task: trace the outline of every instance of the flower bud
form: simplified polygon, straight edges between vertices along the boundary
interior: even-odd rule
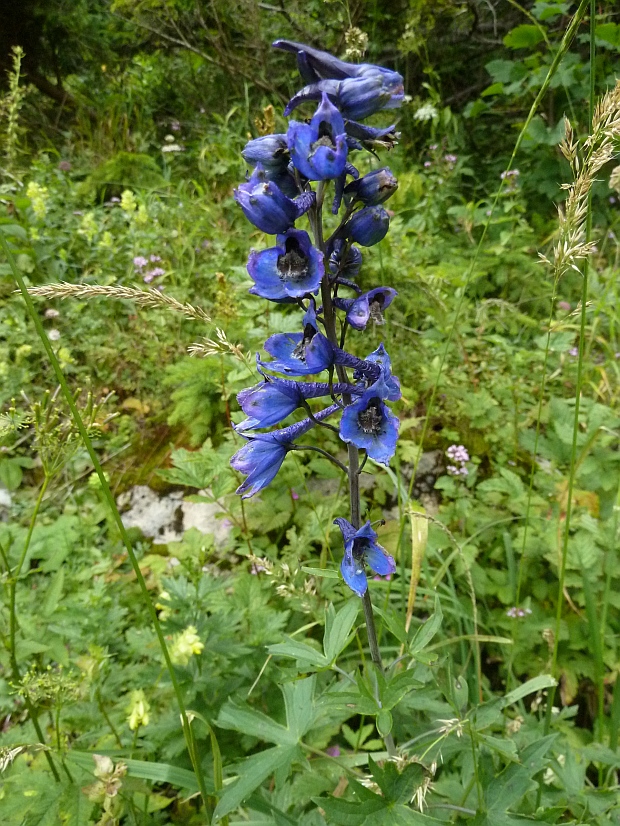
[[[398,182],[389,168],[385,167],[374,171],[350,183],[344,189],[345,204],[358,201],[367,206],[374,206],[383,203],[398,189]]]
[[[387,233],[389,228],[389,217],[387,211],[381,206],[369,206],[354,214],[347,224],[345,228],[347,238],[366,247],[374,245],[381,241]]]

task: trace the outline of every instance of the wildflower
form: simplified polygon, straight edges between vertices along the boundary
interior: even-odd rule
[[[376,542],[377,536],[369,521],[358,530],[346,519],[339,517],[333,521],[338,526],[343,536],[344,544],[344,554],[341,566],[341,572],[344,580],[348,587],[360,596],[365,595],[367,588],[367,579],[365,571],[365,565],[369,566],[375,573],[381,576],[387,576],[393,574],[396,569],[395,560]]]
[[[176,142],[174,143],[168,143],[161,147],[162,153],[176,153],[184,151],[184,147]]]
[[[345,56],[349,58],[356,59],[363,57],[368,47],[368,35],[358,27],[352,25],[345,33],[345,43],[346,45]]]
[[[571,305],[569,302],[563,301],[559,301],[557,304],[558,309],[560,309],[567,312],[571,310]]]
[[[120,202],[121,208],[125,213],[130,214],[134,212],[137,208],[137,203],[134,194],[131,190],[127,189],[122,192]]]
[[[371,150],[378,148],[392,149],[396,144],[400,138],[400,133],[396,132],[396,128],[394,124],[384,128],[372,127],[353,120],[347,120],[345,123],[345,130],[347,134],[349,149],[361,149],[365,148]]]
[[[114,240],[113,236],[110,231],[105,230],[98,244],[99,247],[106,249],[111,249],[114,245]]]
[[[175,132],[177,132],[181,130],[181,125],[179,121],[177,120],[173,120],[170,125],[171,130]]]
[[[98,231],[98,228],[95,217],[94,212],[90,211],[83,216],[78,231],[78,233],[86,238],[90,244],[93,240]]]
[[[48,194],[48,188],[32,181],[28,184],[26,191],[26,196],[31,200],[31,207],[36,218],[42,220],[45,216],[47,212]]]
[[[398,401],[401,397],[401,391],[399,379],[391,374],[391,360],[382,342],[378,348],[365,358],[365,363],[375,364],[379,366],[381,371],[381,375],[385,384],[386,400],[393,401]],[[356,371],[354,374],[354,379],[359,380],[363,376]]]
[[[446,455],[451,459],[456,462],[465,463],[470,461],[470,457],[466,448],[462,445],[451,445],[446,451]]]
[[[241,207],[248,220],[260,230],[269,234],[279,234],[284,233],[293,226],[295,220],[307,212],[314,203],[315,197],[314,193],[304,193],[294,200],[286,196],[276,184],[269,181],[261,164],[257,165],[248,182],[239,186],[234,192],[234,198]]]
[[[133,258],[133,264],[135,269],[140,270],[144,268],[148,264],[148,260],[144,256],[140,255]]]
[[[425,161],[424,163],[424,167],[426,168],[430,168],[432,165],[431,161]]]
[[[50,341],[57,341],[60,339],[61,335],[59,330],[54,328],[49,330],[48,330],[47,334]]]
[[[292,98],[285,110],[286,116],[304,100],[319,100],[325,92],[336,104],[344,116],[355,120],[362,119],[382,109],[399,107],[404,99],[403,77],[396,72],[376,65],[347,63],[326,52],[315,49],[306,45],[286,40],[276,40],[273,46],[296,54],[300,73],[303,79],[308,85]]]
[[[579,351],[578,347],[571,347],[568,352],[571,357],[576,357],[579,355]]]
[[[144,692],[142,689],[132,691],[129,705],[127,709],[129,713],[128,722],[129,728],[133,731],[142,726],[148,726],[150,719],[149,713],[150,706],[145,697]]]
[[[267,486],[276,476],[288,452],[294,448],[294,441],[315,426],[315,420],[321,421],[341,409],[339,405],[335,404],[314,415],[314,420],[306,419],[288,427],[265,434],[257,433],[249,437],[242,434],[248,441],[230,460],[231,466],[247,476],[246,480],[240,485],[236,492],[244,498],[249,498]]]
[[[389,228],[389,217],[387,211],[381,206],[369,206],[355,213],[345,226],[344,230],[346,237],[363,246],[372,246],[380,242],[385,236]]]
[[[355,330],[364,330],[371,318],[378,325],[385,324],[382,311],[389,306],[397,294],[395,289],[383,287],[378,287],[353,299],[335,299],[335,305],[341,309],[346,310],[346,320]]]
[[[153,281],[155,277],[159,277],[165,274],[165,270],[160,267],[156,267],[144,273],[143,279],[145,283],[149,283]]]
[[[134,224],[139,227],[145,227],[150,221],[150,217],[147,208],[144,204],[140,204],[137,211],[134,214],[132,219]]]
[[[398,418],[392,413],[382,400],[390,393],[382,377],[373,384],[354,402],[344,409],[340,424],[340,436],[345,442],[354,444],[358,448],[366,450],[368,456],[379,463],[387,465],[395,452],[399,426]]]
[[[71,170],[72,166],[70,162],[66,160],[63,160],[58,163],[58,167],[57,168],[61,171],[66,172]]]
[[[153,263],[158,263],[162,261],[162,260],[160,256],[155,254],[151,254],[149,257],[150,262]]]
[[[254,165],[260,164],[269,173],[281,174],[286,172],[290,159],[289,151],[286,134],[269,134],[249,141],[241,152],[242,156],[247,163]]]
[[[348,384],[331,384],[318,382],[301,383],[267,376],[265,381],[253,387],[242,390],[236,397],[241,407],[248,418],[235,428],[239,432],[269,427],[279,423],[299,407],[303,407],[306,400],[345,392],[350,393],[355,392],[355,388]]]
[[[56,309],[52,308],[47,308],[44,313],[44,317],[49,319],[51,318],[55,318],[60,316],[60,312]]]
[[[198,655],[202,652],[204,645],[198,636],[196,627],[189,625],[186,629],[176,636],[170,650],[170,658],[174,664],[185,666],[189,664],[190,658],[194,655]]]
[[[309,236],[305,231],[291,229],[285,233],[277,236],[277,246],[258,252],[251,250],[246,269],[256,284],[250,289],[250,293],[273,301],[293,301],[310,293],[317,293],[324,273],[323,254],[312,246]]]
[[[358,274],[361,268],[362,262],[362,253],[357,247],[350,245],[343,239],[337,239],[329,255],[329,268],[331,273],[341,278],[354,279]]]
[[[318,373],[330,367],[334,362],[334,349],[328,339],[318,330],[314,300],[312,300],[303,320],[303,333],[286,333],[276,334],[267,339],[264,345],[266,352],[273,357],[274,361],[265,363],[260,364],[272,371],[286,374],[300,376]]]
[[[430,103],[425,103],[416,110],[413,116],[415,121],[426,122],[434,119],[438,117],[439,113],[435,106]]]
[[[325,753],[332,757],[338,757],[341,755],[341,751],[338,745],[334,746],[333,746],[326,748]]]
[[[456,164],[456,163],[458,159],[457,155],[449,153],[444,156],[444,160],[449,164],[452,165]]]
[[[297,501],[299,498],[299,494],[294,490],[296,489],[291,489],[291,497],[293,501]]]
[[[326,94],[322,94],[321,102],[309,124],[291,121],[287,134],[287,143],[294,166],[309,180],[324,180],[336,178],[343,173],[347,157],[347,144],[343,118],[340,112],[329,100]]]
[[[506,616],[513,618],[523,618],[526,616],[531,614],[532,610],[529,608],[523,608],[516,606],[514,606],[506,611]]]
[[[344,189],[345,203],[358,202],[366,206],[374,206],[383,203],[398,189],[398,181],[387,166],[373,171],[350,183]]]

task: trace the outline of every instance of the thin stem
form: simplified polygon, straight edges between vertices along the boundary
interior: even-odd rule
[[[301,450],[311,450],[322,455],[335,465],[341,469],[345,474],[349,473],[349,469],[331,454],[321,448],[310,445],[293,445],[291,449],[296,451]]]
[[[181,689],[170,656],[163,632],[136,556],[101,465],[59,362],[48,339],[23,278],[4,235],[0,232],[0,246],[6,256],[13,275],[21,293],[28,312],[47,355],[99,480],[102,492],[107,503],[135,574],[138,585],[157,637],[169,675],[180,713],[183,732],[201,796],[204,804],[207,823],[211,823],[209,798],[199,755],[187,715]]]

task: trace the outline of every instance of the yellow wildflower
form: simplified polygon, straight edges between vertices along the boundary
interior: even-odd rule
[[[170,650],[170,655],[172,662],[178,665],[187,665],[192,656],[200,654],[203,650],[204,646],[197,634],[197,629],[193,626],[189,626],[176,637]]]

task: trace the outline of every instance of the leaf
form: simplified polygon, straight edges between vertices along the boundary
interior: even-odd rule
[[[543,33],[539,27],[532,25],[524,24],[516,27],[509,32],[503,39],[504,45],[511,49],[530,48],[536,45],[544,39]]]
[[[335,579],[340,579],[341,577],[340,573],[336,570],[327,568],[324,569],[311,566],[301,566],[302,571],[316,577],[328,578]]]
[[[295,739],[301,739],[306,732],[310,729],[316,717],[316,710],[314,702],[314,694],[316,679],[316,674],[308,678],[285,684],[281,687],[285,703],[288,728]]]
[[[198,792],[198,785],[194,772],[165,763],[145,761],[130,759],[121,760],[127,767],[127,775],[139,779],[149,780],[155,783],[169,784],[193,792]],[[91,771],[94,769],[93,753],[71,750],[66,758],[81,768]]]
[[[349,636],[358,614],[360,604],[358,598],[351,598],[337,614],[332,604],[327,607],[326,614],[325,631],[323,644],[325,656],[330,663],[335,661],[337,657],[347,645],[349,641]]]
[[[52,577],[46,592],[44,601],[41,610],[44,617],[48,617],[52,615],[56,609],[60,601],[62,594],[64,583],[65,573],[62,567]]]
[[[527,681],[523,684],[507,694],[502,698],[501,703],[503,707],[516,702],[528,695],[536,692],[556,685],[557,681],[550,675],[540,675]]]
[[[302,752],[296,744],[286,746],[278,746],[250,756],[238,764],[238,779],[231,785],[227,786],[216,807],[214,814],[214,819],[220,818],[229,813],[240,805],[245,798],[250,794],[268,777],[279,769],[289,768],[294,759],[303,759]]]
[[[323,654],[304,642],[299,641],[288,638],[285,643],[280,643],[268,646],[268,650],[270,654],[290,657],[303,662],[306,662],[318,668],[325,668],[329,666],[329,661],[325,658]]]
[[[426,620],[422,626],[417,629],[410,643],[409,650],[412,655],[421,652],[428,645],[440,628],[443,619],[443,615],[440,602],[438,596],[435,596],[434,613]]]
[[[267,716],[246,706],[238,705],[229,699],[222,708],[216,721],[216,725],[221,728],[239,731],[262,740],[275,743],[283,746],[295,744],[296,739],[290,730],[277,723]]]
[[[407,669],[398,673],[389,681],[382,693],[381,697],[382,707],[388,710],[393,708],[411,691],[416,688],[422,688],[422,683],[415,677],[412,669]]]

